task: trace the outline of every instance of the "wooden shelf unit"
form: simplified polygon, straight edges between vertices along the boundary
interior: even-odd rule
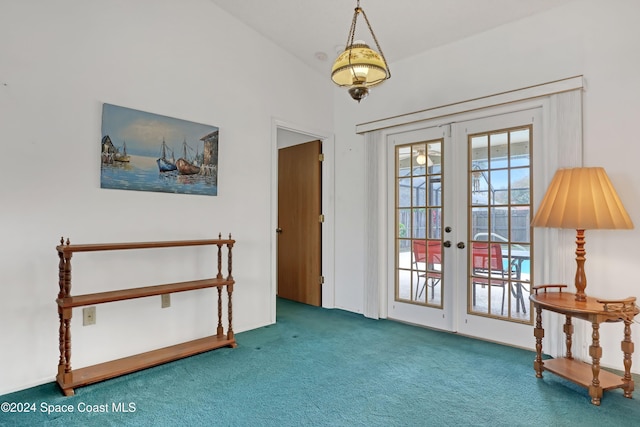
[[[588,389],[592,404],[600,405],[604,391],[621,388],[625,397],[632,398],[634,387],[634,381],[630,371],[634,346],[631,340],[631,324],[634,318],[640,311],[635,303],[635,297],[618,300],[604,300],[588,297],[583,301],[576,301],[575,294],[562,291],[567,285],[542,285],[533,287],[535,293],[529,296],[536,311],[536,324],[534,330],[536,342],[536,357],[534,361],[534,368],[537,378],[542,378],[543,371],[547,371]],[[624,337],[621,343],[621,349],[623,353],[624,375],[618,375],[600,369],[600,360],[603,352],[600,343],[600,323],[624,322]],[[544,330],[542,326],[542,309],[565,315],[565,321],[563,328],[566,338],[566,353],[564,357],[546,360],[542,360],[542,340],[544,336]],[[593,363],[588,363],[574,359],[572,353],[572,339],[573,329],[572,318],[584,319],[592,324],[592,344],[588,349]],[[547,292],[548,289],[556,289],[558,292]]]
[[[101,381],[218,348],[237,346],[232,327],[232,297],[234,282],[232,274],[232,249],[235,243],[234,239],[222,239],[220,235],[218,239],[94,244],[73,245],[61,238],[60,244],[56,247],[59,258],[59,292],[56,300],[60,324],[59,333],[59,346],[60,354],[56,379],[65,396],[73,396],[75,388]],[[209,288],[218,288],[218,323],[215,335],[127,357],[73,370],[71,366],[71,328],[72,308],[151,296]],[[71,296],[71,258],[75,252],[85,252],[199,246],[205,245],[217,246],[217,276],[213,278],[102,292]],[[227,309],[228,327],[225,335],[222,323],[222,290],[225,286],[227,291]],[[222,271],[222,255],[225,245],[227,249],[227,267],[226,276]]]

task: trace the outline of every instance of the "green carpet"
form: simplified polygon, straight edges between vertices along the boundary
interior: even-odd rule
[[[220,349],[79,389],[73,397],[63,397],[55,382],[0,397],[0,402],[26,403],[35,406],[36,413],[0,413],[0,426],[106,426],[110,425],[271,426],[574,426],[632,425],[640,419],[640,405],[637,400],[624,398],[620,390],[605,392],[601,407],[591,406],[587,390],[547,373],[542,381],[534,377],[532,352],[383,320],[377,321],[339,310],[329,310],[278,300],[277,324],[235,335],[240,346],[235,349]],[[48,405],[72,405],[73,413],[44,413]],[[88,407],[108,408],[106,413],[78,412]],[[114,406],[126,409],[130,412],[114,412]]]

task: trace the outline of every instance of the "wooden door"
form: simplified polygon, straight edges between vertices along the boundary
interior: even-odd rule
[[[278,296],[288,299],[316,306],[321,306],[321,224],[320,220],[321,210],[321,165],[320,156],[322,148],[320,140],[280,149],[278,155],[278,215],[277,278]]]

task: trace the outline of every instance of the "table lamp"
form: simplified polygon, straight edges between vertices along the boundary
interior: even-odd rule
[[[577,268],[575,277],[576,301],[586,301],[585,289],[587,285],[586,275],[584,270],[585,256],[586,252],[584,248],[585,242],[584,233],[586,229],[633,229],[633,224],[608,177],[604,169],[600,167],[578,167],[580,168],[558,169],[532,221],[532,226],[537,227],[562,228],[576,229],[576,258]]]

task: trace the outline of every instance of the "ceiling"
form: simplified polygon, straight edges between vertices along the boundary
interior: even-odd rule
[[[366,14],[389,64],[427,50],[450,43],[570,2],[575,0],[360,0],[360,6]],[[344,49],[357,0],[210,0],[215,4],[321,73],[328,74],[337,55]],[[374,43],[366,27],[366,23],[361,14],[358,19],[356,39],[362,39],[374,48]]]

